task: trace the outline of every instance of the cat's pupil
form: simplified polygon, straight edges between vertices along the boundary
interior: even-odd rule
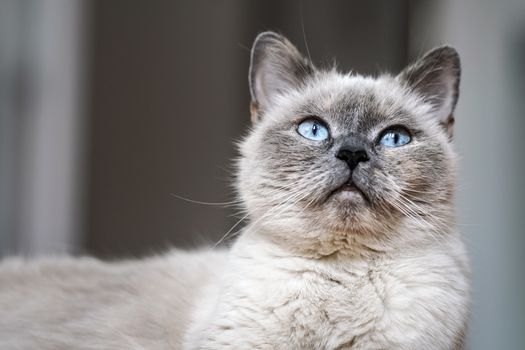
[[[394,133],[394,144],[398,144],[399,140],[399,136],[400,137],[398,133]]]
[[[317,124],[313,124],[312,127],[312,132],[314,136],[316,135],[318,131],[318,127]]]

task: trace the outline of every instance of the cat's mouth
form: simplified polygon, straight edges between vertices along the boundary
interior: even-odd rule
[[[329,198],[334,196],[338,196],[348,200],[355,200],[361,198],[368,202],[368,199],[366,195],[352,179],[350,175],[350,178],[344,183],[333,190],[328,197]]]

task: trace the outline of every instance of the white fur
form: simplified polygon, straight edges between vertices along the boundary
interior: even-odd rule
[[[453,349],[453,343],[464,329],[469,301],[468,270],[462,244],[453,233],[437,247],[428,245],[376,256],[336,255],[318,260],[291,255],[256,235],[248,235],[241,238],[227,255],[226,251],[188,253],[177,251],[165,256],[139,261],[105,263],[92,259],[57,258],[30,262],[14,259],[3,262],[0,269],[0,349],[151,349]]]
[[[212,282],[220,274],[226,258],[225,251],[205,251],[190,253],[176,251],[168,255],[143,260],[106,263],[93,259],[50,258],[36,261],[25,261],[21,259],[10,259],[0,264],[0,350],[61,350],[84,349],[94,350],[111,349],[153,349],[180,349],[182,336],[189,321],[188,316],[191,308],[197,303],[195,291],[201,286]]]
[[[233,249],[220,287],[215,286],[202,294],[202,304],[195,310],[192,327],[186,338],[184,349],[423,349],[452,349],[459,348],[468,312],[469,302],[468,269],[463,246],[454,233],[437,247],[428,245],[387,254],[363,256],[355,255],[336,255],[318,260],[292,256],[266,241],[252,237],[242,237]]]

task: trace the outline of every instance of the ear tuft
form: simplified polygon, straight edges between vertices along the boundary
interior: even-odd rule
[[[258,121],[265,110],[274,103],[276,97],[300,86],[314,73],[315,69],[312,63],[307,59],[301,55],[294,45],[289,42],[285,37],[273,32],[263,32],[257,36],[252,47],[251,54],[251,60],[249,72],[249,82],[251,97],[251,105],[252,121]]]
[[[461,69],[459,56],[457,52],[453,47],[447,46],[443,46],[432,50],[414,63],[406,68],[398,75],[397,79],[422,96],[424,100],[432,105],[432,112],[443,127],[448,136],[452,139],[454,118],[453,114],[459,95],[459,88]]]

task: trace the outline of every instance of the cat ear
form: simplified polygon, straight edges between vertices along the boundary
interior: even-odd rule
[[[259,120],[263,112],[274,103],[277,96],[302,85],[308,77],[312,75],[315,69],[313,65],[309,60],[302,56],[295,46],[289,42],[286,38],[273,32],[263,32],[256,37],[251,52],[251,60],[249,72],[249,82],[251,97],[251,113],[253,122]]]
[[[459,56],[457,52],[454,48],[448,46],[444,46],[432,50],[413,64],[404,69],[396,78],[406,84],[421,96],[424,100],[432,105],[432,112],[438,120],[450,138],[452,138],[454,120],[453,113],[459,94],[459,86],[461,69]]]

